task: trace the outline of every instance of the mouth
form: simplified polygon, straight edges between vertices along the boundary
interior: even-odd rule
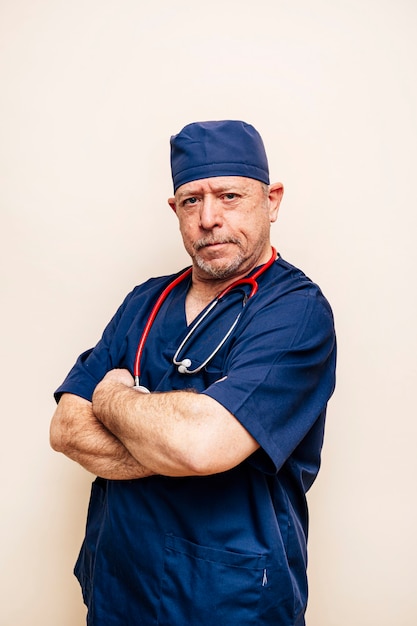
[[[215,243],[207,244],[203,247],[208,248],[217,248],[226,245],[228,245],[228,242],[217,242],[219,243]]]

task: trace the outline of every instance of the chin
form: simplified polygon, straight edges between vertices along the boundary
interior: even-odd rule
[[[199,269],[209,276],[213,278],[222,279],[228,278],[234,275],[239,268],[241,264],[241,259],[234,259],[228,262],[214,261],[206,261],[196,256],[196,263]]]

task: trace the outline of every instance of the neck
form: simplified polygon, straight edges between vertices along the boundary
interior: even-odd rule
[[[223,279],[217,278],[200,276],[198,270],[194,266],[192,274],[192,282],[186,297],[186,312],[187,322],[189,325],[192,321],[218,294],[238,280],[246,277],[256,268],[265,264],[268,266],[274,262],[277,256],[276,251],[273,247],[268,253],[264,259],[265,255],[252,266]]]

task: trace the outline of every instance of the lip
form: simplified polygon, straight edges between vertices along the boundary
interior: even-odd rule
[[[227,252],[227,244],[223,243],[215,243],[213,244],[207,244],[200,248],[199,253],[210,258],[216,258],[220,256],[224,256]]]
[[[212,243],[209,243],[204,245],[203,247],[206,248],[216,248],[221,247],[227,245],[228,245],[232,242],[216,242]]]

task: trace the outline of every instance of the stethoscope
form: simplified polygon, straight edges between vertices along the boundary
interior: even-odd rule
[[[235,328],[246,305],[247,301],[255,295],[258,289],[257,279],[273,264],[277,256],[276,248],[272,247],[272,253],[270,259],[251,276],[239,279],[234,282],[220,292],[207,308],[203,314],[191,328],[180,344],[173,358],[173,364],[177,366],[179,373],[191,375],[200,372],[213,358],[224,344]],[[179,359],[179,356],[189,342],[197,329],[210,313],[225,296],[231,291],[243,285],[249,285],[251,289],[248,295],[245,292],[241,310],[224,336],[214,349],[205,360],[196,367],[192,369],[192,361],[188,358]],[[145,393],[149,393],[148,389],[140,384],[140,369],[141,359],[145,344],[155,319],[162,305],[165,301],[172,290],[192,273],[192,267],[188,268],[170,283],[160,294],[152,309],[144,328],[138,345],[133,369],[134,377],[134,388]]]

